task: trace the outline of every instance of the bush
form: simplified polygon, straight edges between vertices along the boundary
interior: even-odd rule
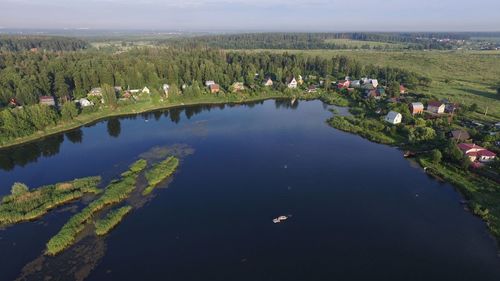
[[[442,159],[442,154],[439,149],[434,149],[431,154],[431,158],[433,163],[436,164],[440,163]]]
[[[25,193],[29,191],[29,190],[28,186],[23,183],[17,182],[16,182],[12,185],[11,189],[11,193],[13,196],[17,196]]]

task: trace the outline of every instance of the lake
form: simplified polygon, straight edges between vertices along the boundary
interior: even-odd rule
[[[481,220],[466,211],[460,203],[461,198],[451,185],[439,182],[426,175],[420,167],[402,157],[402,152],[395,148],[374,143],[329,127],[325,121],[333,115],[321,101],[303,101],[270,100],[245,105],[197,106],[178,108],[99,122],[77,130],[0,152],[0,195],[8,194],[13,183],[19,180],[32,187],[93,175],[102,175],[104,186],[140,157],[154,157],[165,152],[181,156],[181,165],[171,181],[158,188],[146,199],[130,199],[135,209],[107,236],[101,239],[88,234],[77,244],[57,257],[43,257],[44,245],[84,203],[75,203],[52,211],[39,221],[12,226],[0,231],[0,280],[39,280],[49,276],[59,280],[372,280],[500,280],[500,260],[496,243]],[[290,216],[284,223],[274,224],[272,219],[280,215]]]

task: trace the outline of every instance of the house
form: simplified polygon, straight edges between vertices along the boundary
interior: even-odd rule
[[[162,88],[166,96],[168,97],[168,94],[170,87],[168,84],[164,84],[163,83]]]
[[[55,106],[55,101],[54,97],[50,96],[41,96],[39,99],[40,104],[42,105]]]
[[[302,85],[304,82],[303,77],[300,75],[298,75],[298,80],[297,81],[299,85]]]
[[[450,138],[455,139],[453,140],[459,141],[461,142],[466,141],[470,139],[470,135],[467,131],[463,130],[454,130],[449,133]]]
[[[402,115],[400,113],[392,111],[391,111],[386,115],[387,116],[383,119],[387,122],[395,125],[396,124],[400,124],[402,120]]]
[[[122,91],[122,87],[120,86],[115,86],[114,89],[117,94],[121,93]]]
[[[423,113],[424,109],[424,105],[420,102],[415,102],[410,104],[409,108],[412,115],[415,115]]]
[[[341,80],[337,82],[337,88],[340,89],[349,88],[350,84],[350,81],[348,80]]]
[[[355,80],[350,82],[350,87],[355,88],[360,88],[361,86],[361,81],[359,80]]]
[[[245,90],[245,87],[243,82],[236,82],[232,84],[231,89],[232,87],[232,92],[239,92]]]
[[[16,99],[15,98],[11,98],[9,101],[8,105],[11,107],[17,107],[19,105]]]
[[[124,99],[129,99],[133,96],[131,91],[128,90],[124,92],[123,93],[122,95]]]
[[[210,87],[211,85],[216,84],[213,80],[207,80],[209,81],[205,81],[205,85],[206,87]]]
[[[142,90],[142,93],[150,94],[150,89],[148,87],[144,87]]]
[[[83,98],[82,98],[78,100],[77,101],[81,108],[85,107],[92,106],[95,104],[87,99]]]
[[[488,150],[473,143],[472,144],[468,143],[460,143],[458,146],[459,148],[464,154],[466,156],[473,162],[478,161],[484,163],[490,162],[494,160],[496,156],[496,154]]]
[[[307,92],[310,93],[316,93],[317,91],[317,87],[314,85],[310,85],[308,88]]]
[[[273,80],[271,78],[267,78],[263,85],[267,87],[272,86],[273,86]]]
[[[445,104],[439,101],[429,101],[427,105],[427,111],[433,113],[437,114],[441,114],[445,112]]]
[[[374,87],[377,88],[379,84],[377,79],[372,79],[368,82]]]
[[[406,94],[407,92],[407,90],[405,86],[404,85],[400,85],[399,88],[400,95],[401,94]]]
[[[102,97],[102,88],[98,87],[96,88],[92,88],[90,92],[89,91],[88,96],[93,96]]]
[[[287,87],[291,89],[293,89],[297,88],[297,84],[298,85],[296,78],[295,80],[295,77],[294,77],[287,82]]]
[[[381,88],[377,88],[379,89],[375,89],[365,90],[365,98],[373,98],[379,100],[384,96],[385,96],[385,89]]]
[[[217,84],[211,84],[209,87],[211,93],[214,94],[219,92],[220,90],[220,86]]]

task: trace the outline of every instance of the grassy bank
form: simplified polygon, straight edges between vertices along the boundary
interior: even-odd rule
[[[500,190],[498,184],[483,177],[475,175],[470,172],[446,163],[435,163],[428,157],[424,156],[417,159],[420,165],[426,169],[427,173],[442,179],[454,185],[464,197],[468,200],[468,204],[472,212],[483,219],[497,239],[500,240]]]
[[[78,235],[84,228],[86,223],[99,211],[105,207],[119,203],[126,199],[129,195],[136,187],[136,181],[139,174],[146,166],[145,160],[139,160],[130,166],[130,168],[127,172],[123,173],[121,179],[113,181],[104,191],[102,195],[69,220],[55,236],[50,239],[46,246],[46,254],[51,255],[55,255],[72,245],[75,241]]]
[[[179,164],[179,160],[175,157],[172,156],[161,162],[154,165],[151,169],[146,172],[145,176],[148,181],[148,185],[141,194],[146,195],[152,192],[155,187],[160,183],[169,177],[174,173],[177,168]]]
[[[107,214],[105,218],[98,220],[94,223],[95,227],[95,230],[96,234],[100,236],[105,235],[108,233],[121,222],[124,217],[132,210],[132,207],[127,205],[127,206],[122,207]]]
[[[173,108],[178,107],[194,105],[243,103],[277,98],[290,97],[289,95],[278,92],[272,92],[268,93],[251,95],[244,94],[223,96],[211,95],[202,96],[194,98],[184,98],[182,97],[172,98],[163,102],[149,100],[133,103],[124,103],[115,108],[103,107],[97,111],[88,113],[81,114],[70,121],[62,122],[54,126],[49,127],[42,131],[37,132],[28,136],[15,139],[0,144],[0,149],[3,149],[38,140],[48,136],[72,130],[85,125],[97,122],[106,118],[138,114],[156,110]]]
[[[0,225],[11,224],[32,220],[39,218],[46,214],[50,210],[74,200],[79,199],[86,194],[96,194],[102,191],[96,187],[102,178],[98,177],[88,177],[86,178],[76,179],[72,181],[45,186],[40,187],[33,190],[10,195],[4,197],[0,206]]]

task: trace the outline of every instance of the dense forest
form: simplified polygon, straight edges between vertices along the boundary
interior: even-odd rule
[[[161,40],[156,42],[161,45],[184,46],[192,47],[199,46],[207,46],[216,48],[231,49],[344,49],[352,47],[342,43],[327,41],[331,39],[348,39],[362,41],[369,41],[387,43],[403,43],[407,49],[451,49],[457,46],[451,42],[458,40],[466,40],[470,38],[469,34],[463,33],[249,33],[245,34],[210,35]],[[449,39],[453,41],[444,41],[439,39]],[[368,44],[365,48],[369,48]]]
[[[66,37],[44,36],[18,36],[4,35],[0,37],[0,50],[3,51],[14,51],[14,52],[26,50],[30,50],[67,51],[74,51],[89,48],[90,45],[86,41],[78,39]]]
[[[227,52],[203,48],[183,49],[147,48],[149,49],[138,49],[118,54],[109,54],[97,52],[36,53],[28,52],[15,53],[9,52],[0,53],[0,103],[5,107],[13,97],[21,105],[37,104],[40,96],[49,95],[62,99],[69,97],[77,98],[85,96],[91,88],[106,84],[128,88],[140,88],[147,86],[158,90],[164,82],[179,87],[184,84],[202,86],[205,80],[216,80],[224,89],[228,89],[234,81],[244,82],[249,86],[260,85],[264,78],[270,76],[276,81],[284,83],[288,77],[300,75],[304,76],[313,75],[326,78],[339,79],[347,75],[355,77],[367,76],[376,77],[382,80],[395,81],[411,86],[425,79],[405,70],[393,68],[382,68],[370,65],[363,65],[357,61],[341,56],[334,57],[330,59],[291,54],[253,53]]]

